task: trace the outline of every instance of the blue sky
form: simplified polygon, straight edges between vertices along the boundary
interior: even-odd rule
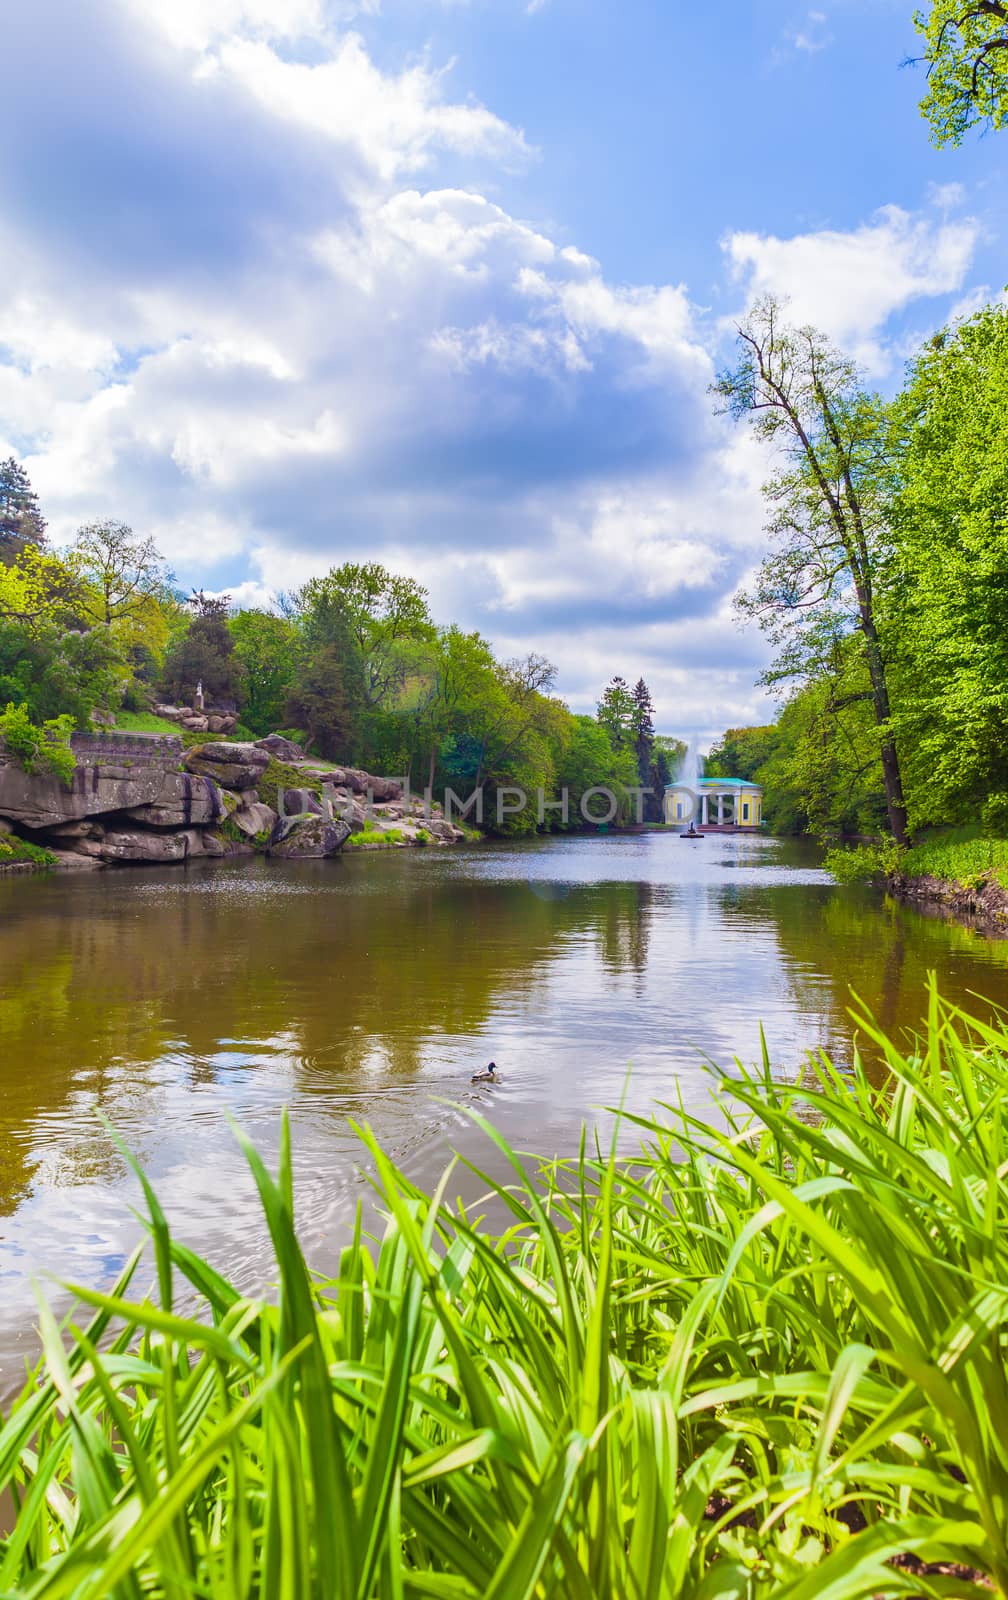
[[[762,640],[734,625],[730,598],[760,555],[762,460],[746,437],[712,415],[706,385],[730,349],[732,320],[760,290],[790,295],[796,317],[820,323],[888,389],[924,334],[1004,287],[1008,137],[980,139],[953,153],[932,150],[917,110],[921,76],[899,65],[914,48],[910,0],[823,0],[813,6],[754,0],[692,6],[670,0],[214,0],[38,0],[5,22],[5,89],[0,116],[0,450],[25,457],[57,538],[94,517],[114,516],[155,537],[181,580],[259,602],[342,559],[380,558],[428,583],[435,616],[480,628],[504,655],[543,649],[559,664],[561,690],[576,709],[589,709],[612,671],[649,679],[663,729],[706,732],[766,717]]]

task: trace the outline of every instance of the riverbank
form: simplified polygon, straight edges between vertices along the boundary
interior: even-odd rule
[[[299,746],[277,733],[255,741],[216,739],[202,742],[202,733],[105,729],[70,735],[69,775],[50,770],[45,760],[27,762],[0,744],[0,870],[91,870],[119,865],[184,863],[196,858],[262,854],[286,859],[327,858],[349,848],[441,847],[463,842],[469,833],[444,817],[441,807],[406,795],[397,780],[308,758]]]
[[[979,829],[961,829],[930,837],[902,852],[891,843],[862,845],[828,852],[824,864],[841,881],[880,882],[896,899],[921,909],[939,911],[993,937],[1008,937],[1008,839],[981,834]]]
[[[857,1064],[837,1072],[823,1059],[800,1084],[771,1084],[760,1074],[730,1080],[731,1119],[751,1118],[747,1139],[679,1118],[640,1120],[646,1146],[630,1166],[590,1156],[548,1166],[535,1178],[487,1124],[488,1144],[511,1168],[505,1185],[485,1178],[511,1214],[506,1234],[486,1222],[486,1204],[458,1211],[450,1182],[433,1192],[411,1182],[370,1134],[361,1137],[388,1219],[380,1246],[355,1233],[331,1279],[313,1279],[294,1224],[290,1146],[283,1140],[275,1181],[250,1145],[245,1148],[273,1245],[280,1307],[248,1296],[172,1237],[148,1189],[160,1291],[146,1298],[149,1274],[133,1256],[109,1295],[85,1290],[65,1358],[55,1324],[42,1321],[48,1355],[7,1417],[0,1484],[23,1507],[3,1565],[8,1587],[183,1588],[229,1600],[270,1600],[276,1592],[488,1596],[782,1594],[850,1600],[913,1594],[906,1573],[955,1593],[1008,1595],[1007,1484],[999,1420],[1008,1401],[1002,1347],[1008,1328],[1008,1244],[1001,1173],[1008,1162],[1008,1034],[935,1000],[923,1067],[861,1016],[861,1037],[892,1075],[875,1087]]]

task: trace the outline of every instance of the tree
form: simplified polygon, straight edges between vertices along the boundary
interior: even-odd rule
[[[0,618],[0,704],[11,702],[26,704],[33,719],[40,722],[68,713],[80,728],[87,728],[91,711],[98,706],[108,710],[118,704],[127,673],[114,638],[103,629],[81,633],[65,629],[51,622],[42,623],[30,631],[16,623]]]
[[[227,625],[234,642],[236,659],[242,671],[244,691],[243,721],[256,733],[265,734],[284,725],[287,702],[305,658],[305,645],[301,633],[291,621],[267,612],[250,610],[239,612],[229,618]]]
[[[902,735],[911,812],[916,823],[974,821],[994,795],[1008,795],[1008,751],[1004,731],[1008,717],[1008,307],[994,304],[928,342],[910,371],[908,383],[893,409],[898,475],[889,513],[894,535],[889,627],[899,676],[897,723]]]
[[[162,679],[162,690],[169,698],[191,703],[198,684],[202,683],[206,703],[229,705],[240,700],[243,673],[235,656],[235,643],[228,626],[230,599],[228,595],[208,596],[201,590],[194,592],[188,604],[194,615],[186,631],[173,641],[166,653]]]
[[[0,548],[7,546],[22,547],[27,544],[40,545],[44,543],[46,523],[40,512],[37,496],[33,490],[26,469],[12,456],[0,463]]]
[[[906,842],[907,824],[900,764],[892,724],[887,666],[876,613],[875,585],[890,549],[884,498],[891,486],[891,465],[886,454],[887,420],[882,402],[862,389],[855,366],[814,329],[788,327],[775,299],[762,298],[738,330],[738,365],[721,374],[714,388],[730,415],[750,421],[759,439],[776,448],[784,463],[763,488],[772,513],[767,529],[773,546],[761,565],[754,590],[736,597],[741,615],[755,618],[780,651],[765,681],[811,680],[843,652],[843,640],[854,634],[866,672],[865,686],[848,691],[871,702],[890,830],[898,844]]]
[[[632,691],[633,709],[631,713],[630,725],[640,784],[646,786],[653,783],[653,760],[655,736],[654,729],[654,707],[650,692],[643,678],[639,678]]]
[[[327,644],[309,656],[289,691],[286,710],[289,722],[307,734],[309,744],[314,745],[323,756],[332,759],[346,758],[353,745],[356,718],[359,712],[348,673],[346,659],[335,645]]]
[[[1008,119],[1008,0],[932,0],[929,12],[916,12],[914,22],[925,43],[923,59],[927,66],[928,89],[920,108],[930,125],[932,141],[938,146],[959,145],[973,127],[1002,128]]]
[[[128,525],[105,519],[79,528],[70,556],[91,590],[84,600],[84,610],[92,622],[109,627],[117,623],[138,622],[154,612],[172,579],[152,538],[137,539]]]
[[[613,676],[603,693],[597,709],[597,721],[607,729],[614,749],[621,750],[631,742],[634,711],[633,696],[624,678],[618,674]]]
[[[376,706],[392,702],[401,691],[408,675],[410,643],[429,640],[433,635],[433,626],[427,604],[427,590],[412,578],[390,573],[382,564],[374,562],[365,564],[345,563],[321,578],[311,580],[295,595],[295,603],[307,636],[330,637],[335,619],[341,619],[362,659],[367,702]]]

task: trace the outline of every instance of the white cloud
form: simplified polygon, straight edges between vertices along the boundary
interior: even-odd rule
[[[979,238],[979,224],[973,219],[937,223],[927,216],[913,215],[896,206],[886,206],[869,222],[848,232],[826,229],[785,239],[746,231],[730,235],[724,246],[735,277],[744,282],[750,298],[768,292],[787,297],[795,322],[816,324],[850,351],[873,374],[886,371],[891,361],[882,334],[887,320],[917,299],[953,294],[962,287]]]

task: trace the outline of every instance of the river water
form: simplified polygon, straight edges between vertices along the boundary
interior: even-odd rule
[[[850,1058],[849,989],[854,989],[890,1030],[913,1029],[923,1013],[927,970],[936,968],[949,998],[1008,1005],[1008,946],[899,906],[870,891],[834,885],[805,845],[762,838],[710,835],[699,845],[654,832],[352,856],[335,862],[194,864],[187,868],[0,880],[0,1384],[8,1384],[33,1346],[33,1276],[59,1305],[58,1280],[107,1284],[137,1237],[137,1187],[102,1126],[104,1114],[145,1165],[179,1234],[251,1289],[268,1280],[269,1260],[249,1178],[228,1119],[233,1117],[272,1157],[283,1106],[291,1109],[301,1233],[314,1261],[330,1267],[367,1181],[351,1119],[368,1122],[409,1175],[432,1184],[453,1148],[492,1167],[487,1138],[467,1113],[483,1112],[520,1148],[545,1155],[574,1153],[581,1129],[626,1095],[631,1110],[680,1097],[701,1113],[709,1103],[709,1063],[756,1060],[762,1022],[775,1070],[793,1076],[811,1048]],[[492,1056],[503,1080],[490,1090],[468,1081]]]

